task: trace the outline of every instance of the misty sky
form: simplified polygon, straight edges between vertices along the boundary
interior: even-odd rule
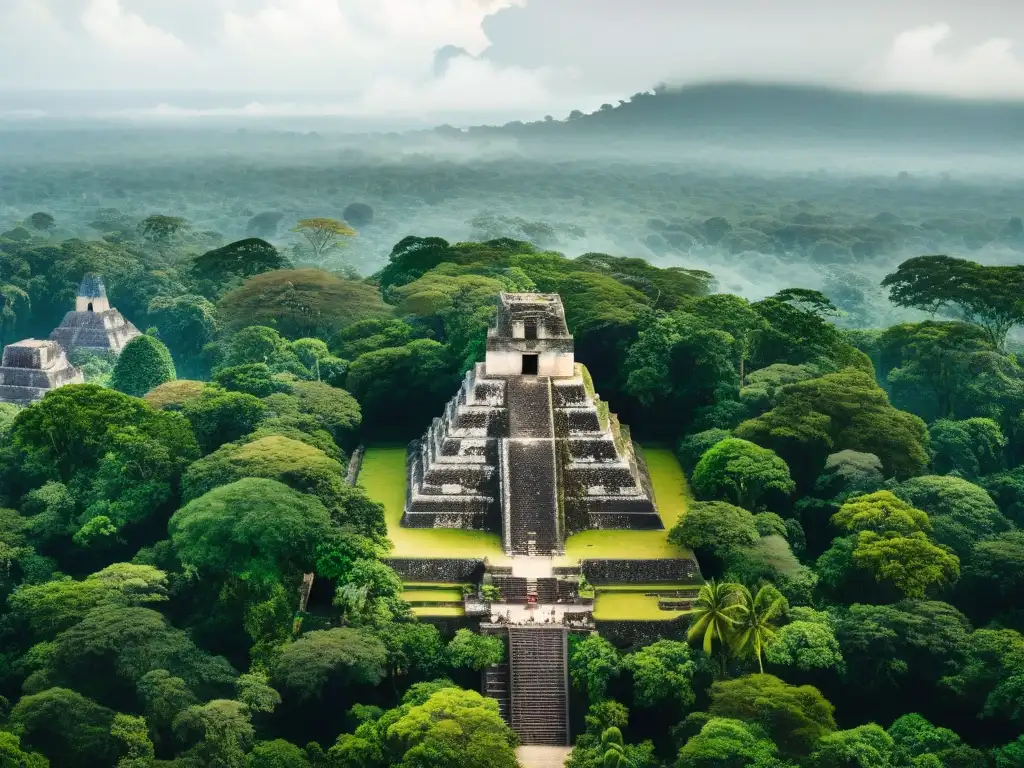
[[[1024,97],[1024,3],[1011,0],[519,0],[0,0],[0,89],[124,89],[160,92],[178,89],[270,93],[241,108],[253,114],[301,112],[356,115],[492,113],[534,119],[548,112],[562,118],[572,108],[592,109],[664,81],[678,84],[724,79],[806,82],[870,89],[912,91],[971,97]],[[161,96],[162,110],[174,112],[174,100]]]

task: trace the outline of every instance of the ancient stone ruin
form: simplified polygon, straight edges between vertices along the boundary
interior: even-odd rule
[[[55,341],[28,339],[8,345],[4,348],[0,368],[0,401],[22,405],[27,405],[42,398],[46,393],[63,385],[85,383],[82,371],[70,364],[63,349]]]
[[[68,312],[58,328],[50,334],[50,339],[58,343],[68,351],[82,350],[95,353],[113,352],[118,354],[130,340],[140,334],[137,328],[123,317],[120,312],[110,306],[102,279],[98,275],[88,274],[82,281],[76,299],[75,310]]]
[[[502,294],[495,327],[488,332],[485,362],[472,368],[441,416],[434,419],[425,436],[410,447],[408,494],[403,522],[404,526],[462,528],[500,532],[508,555],[550,555],[563,552],[566,535],[592,528],[661,528],[647,473],[626,430],[595,393],[587,372],[574,361],[574,341],[568,331],[560,298],[552,294],[517,293]]]

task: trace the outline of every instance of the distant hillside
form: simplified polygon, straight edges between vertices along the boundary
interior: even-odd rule
[[[473,128],[469,134],[514,134],[521,139],[540,138],[604,139],[612,134],[621,139],[719,139],[756,137],[798,138],[804,136],[849,141],[886,141],[977,145],[997,143],[1024,146],[1024,102],[967,101],[896,94],[880,94],[811,87],[731,83],[703,85],[636,95],[626,103],[563,121],[508,124],[500,128]]]

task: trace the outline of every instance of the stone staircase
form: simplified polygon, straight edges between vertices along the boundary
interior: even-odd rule
[[[568,724],[567,638],[567,632],[563,627],[509,627],[509,638],[511,681],[511,725],[525,745],[567,746],[569,742]]]
[[[508,516],[509,528],[506,532],[505,549],[510,554],[537,556],[547,556],[561,551],[562,547],[558,530],[557,485],[557,471],[555,463],[555,448],[553,440],[522,440],[510,439],[507,446],[509,461],[502,467],[506,473],[509,505]]]
[[[499,713],[507,723],[510,718],[509,664],[488,666],[483,673],[483,692],[485,696],[495,699],[498,705]]]

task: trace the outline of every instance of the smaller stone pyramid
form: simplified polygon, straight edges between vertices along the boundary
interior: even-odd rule
[[[140,334],[137,328],[123,317],[116,309],[110,306],[102,279],[96,274],[87,274],[81,283],[76,300],[75,310],[66,313],[61,325],[50,334],[50,339],[57,342],[67,351],[82,350],[97,353],[110,352],[119,353],[130,340]]]
[[[48,392],[63,385],[85,383],[82,371],[70,364],[63,349],[55,341],[28,339],[5,346],[0,367],[0,402],[5,402],[26,405],[40,399]]]

